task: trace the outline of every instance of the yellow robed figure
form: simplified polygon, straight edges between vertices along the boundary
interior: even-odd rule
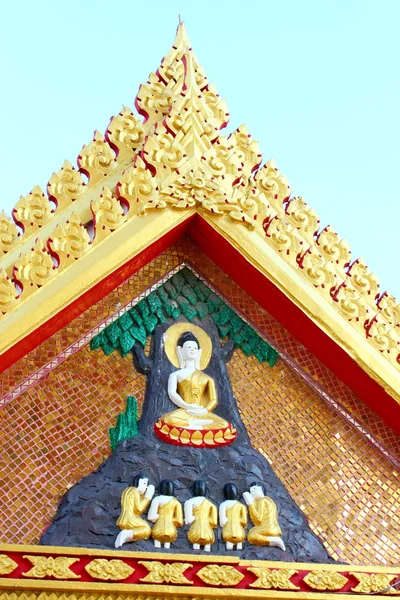
[[[125,489],[121,498],[121,513],[117,521],[117,526],[122,530],[115,541],[115,547],[117,548],[128,542],[147,539],[151,536],[151,530],[150,526],[141,516],[145,511],[150,503],[154,493],[154,485],[148,485],[148,480],[146,476],[142,474],[138,474],[134,479],[133,486]]]
[[[183,526],[183,513],[181,503],[173,496],[174,492],[174,486],[172,480],[163,480],[160,484],[160,495],[153,499],[148,515],[148,519],[154,523],[151,534],[153,538],[155,547],[160,548],[162,543],[166,549],[176,540],[178,533],[177,528]]]
[[[242,503],[237,500],[238,492],[236,485],[232,483],[227,483],[223,489],[225,500],[219,507],[219,518],[222,529],[222,537],[226,544],[227,550],[232,550],[236,544],[237,549],[242,549],[242,544],[246,537],[246,532],[245,528],[247,524],[247,509]]]
[[[206,483],[201,480],[193,482],[193,497],[185,502],[184,508],[185,518],[185,524],[191,526],[188,532],[188,541],[192,544],[194,549],[199,550],[203,545],[205,551],[210,551],[211,545],[215,540],[214,530],[217,526],[218,522],[218,515],[216,506],[209,500],[205,497],[207,489]]]
[[[270,498],[265,495],[265,491],[262,485],[255,483],[250,486],[250,492],[243,493],[254,527],[249,530],[247,538],[250,543],[257,546],[275,546],[279,547],[285,551],[285,546],[282,539],[282,532],[278,522],[278,511],[275,502]]]

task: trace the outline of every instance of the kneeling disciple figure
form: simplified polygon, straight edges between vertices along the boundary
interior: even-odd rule
[[[278,522],[278,514],[277,507],[274,501],[265,495],[265,489],[263,485],[258,483],[252,483],[250,487],[250,492],[244,492],[243,496],[248,507],[251,519],[255,525],[248,533],[248,541],[252,544],[258,546],[275,546],[280,548],[285,551],[285,546],[282,537],[282,532]]]
[[[154,546],[159,549],[163,543],[164,548],[170,548],[171,542],[175,541],[178,535],[177,528],[183,526],[183,515],[181,503],[174,497],[174,485],[172,480],[162,480],[159,487],[160,495],[154,498],[151,504],[148,514],[148,519],[156,524],[152,527],[152,535],[154,542]]]
[[[245,529],[247,522],[247,509],[242,503],[237,500],[238,496],[238,490],[236,485],[232,483],[226,483],[223,490],[225,501],[219,506],[219,519],[222,530],[222,535],[223,539],[226,543],[226,550],[232,550],[236,544],[237,550],[242,549],[242,544],[246,537],[246,533]]]
[[[185,524],[191,526],[188,532],[188,540],[193,545],[193,549],[198,550],[203,546],[205,551],[210,551],[211,544],[215,542],[215,535],[213,530],[217,527],[218,519],[217,508],[211,501],[206,498],[207,488],[206,483],[201,480],[193,482],[193,497],[184,503]]]
[[[127,542],[148,539],[151,534],[151,530],[150,525],[140,517],[148,506],[154,494],[155,489],[153,485],[148,485],[148,478],[141,473],[136,475],[133,481],[133,486],[125,489],[121,498],[121,513],[116,524],[121,530],[115,541],[115,547],[118,548]]]

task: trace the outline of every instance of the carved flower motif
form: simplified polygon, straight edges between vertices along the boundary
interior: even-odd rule
[[[25,577],[32,577],[36,578],[53,577],[57,579],[77,579],[81,577],[70,570],[70,566],[79,560],[79,558],[61,557],[52,558],[54,557],[36,556],[25,555],[22,557],[29,560],[34,566],[27,572],[22,574]]]
[[[130,566],[121,560],[115,559],[111,560],[101,559],[95,559],[88,564],[84,569],[94,578],[104,580],[124,580],[134,573],[134,569]]]
[[[192,564],[186,563],[168,563],[164,564],[158,561],[139,561],[139,563],[144,565],[148,569],[149,573],[139,581],[155,583],[173,583],[177,584],[181,583],[192,584],[193,582],[187,579],[183,574],[185,570],[193,566]]]
[[[238,584],[242,580],[244,576],[242,573],[232,566],[226,565],[208,565],[197,572],[197,576],[206,583],[211,585],[234,586]]]
[[[18,564],[13,560],[11,558],[4,554],[0,554],[0,575],[7,575],[9,574],[17,568]]]
[[[304,580],[311,588],[321,590],[340,590],[347,583],[348,579],[339,573],[332,572],[328,571],[310,571],[304,578]]]
[[[350,591],[366,594],[386,591],[389,587],[392,581],[396,579],[396,575],[382,574],[377,574],[355,573],[349,573],[354,576],[360,583]],[[386,593],[392,593],[397,594],[398,590],[391,590]]]
[[[264,567],[256,567],[252,568],[248,568],[248,570],[256,575],[258,579],[254,583],[250,584],[250,587],[254,587],[266,589],[288,589],[295,590],[299,589],[290,580],[291,577],[299,571],[286,569],[271,569]]]

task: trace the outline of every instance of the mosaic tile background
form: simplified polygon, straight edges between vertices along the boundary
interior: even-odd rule
[[[109,453],[107,431],[123,408],[127,394],[143,397],[145,379],[135,373],[128,356],[123,360],[116,352],[108,357],[85,346],[36,383],[34,374],[94,327],[187,258],[226,298],[262,331],[275,346],[289,356],[304,373],[298,372],[281,359],[273,369],[237,351],[229,367],[236,396],[254,445],[263,452],[307,516],[314,531],[319,535],[334,558],[347,562],[370,564],[394,564],[400,560],[397,541],[400,531],[400,497],[398,473],[390,464],[357,430],[334,411],[307,382],[304,375],[346,408],[395,456],[400,457],[400,441],[371,410],[360,403],[353,393],[301,346],[269,315],[187,240],[183,239],[38,348],[22,359],[1,376],[1,396],[5,402],[15,388],[33,377],[25,391],[7,403],[0,409],[0,456],[3,467],[0,495],[1,508],[0,541],[11,543],[35,543],[54,513],[59,499],[68,487],[96,468]]]

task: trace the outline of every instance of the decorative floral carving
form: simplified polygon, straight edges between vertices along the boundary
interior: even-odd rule
[[[316,212],[306,204],[302,197],[296,197],[291,199],[286,206],[285,212],[289,223],[299,231],[302,237],[306,239],[309,244],[312,244],[314,240],[314,236],[317,232],[319,227],[320,221]]]
[[[331,289],[335,287],[336,278],[337,278],[332,265],[324,259],[315,246],[312,246],[299,256],[298,261],[299,267],[303,269],[303,273],[314,286],[322,289],[329,295]]]
[[[81,171],[86,174],[89,179],[88,186],[92,187],[105,180],[105,178],[112,172],[115,167],[116,163],[115,153],[107,142],[104,137],[99,131],[95,131],[93,141],[83,147],[78,158],[78,164]]]
[[[215,564],[211,565],[208,565],[204,567],[197,572],[197,575],[201,580],[210,585],[220,586],[224,586],[228,587],[237,585],[244,577],[244,575],[234,567],[229,565],[220,565]]]
[[[138,109],[141,114],[152,121],[161,121],[168,113],[171,107],[173,100],[172,84],[167,85],[158,78],[156,74],[152,73],[149,78],[146,84],[141,85],[136,100],[136,104]]]
[[[338,308],[342,315],[364,332],[364,324],[370,312],[367,305],[357,291],[352,286],[342,283],[335,292],[333,298],[337,303]]]
[[[4,554],[0,554],[0,575],[7,575],[14,571],[18,566],[18,564],[8,556]]]
[[[129,214],[137,214],[142,215],[151,209],[160,209],[166,207],[166,202],[157,192],[155,179],[143,160],[139,157],[136,158],[135,165],[126,171],[122,176],[116,187],[119,198],[127,203],[129,207]]]
[[[61,211],[72,203],[82,197],[85,187],[81,175],[72,165],[69,161],[64,161],[63,167],[56,173],[53,173],[47,185],[47,190],[50,198],[56,202],[58,211]]]
[[[58,225],[50,238],[48,243],[51,250],[57,257],[59,264],[58,269],[66,267],[77,259],[84,255],[89,248],[90,244],[90,238],[77,213],[72,213],[68,221],[63,225]]]
[[[96,579],[117,581],[126,579],[134,573],[134,569],[130,566],[121,560],[115,559],[110,560],[104,559],[94,559],[84,568],[92,577]]]
[[[334,230],[330,226],[326,226],[319,234],[316,240],[318,250],[327,261],[332,263],[335,267],[335,269],[341,278],[345,278],[345,268],[349,265],[351,258],[351,250],[346,240],[342,240]]]
[[[146,576],[140,579],[140,581],[154,583],[172,583],[177,584],[181,583],[186,584],[190,584],[194,583],[186,578],[183,573],[189,568],[194,565],[187,563],[168,563],[164,564],[158,561],[139,561],[139,564],[143,564],[149,572]]]
[[[138,150],[143,144],[145,137],[145,132],[143,124],[137,118],[129,108],[124,107],[117,116],[112,118],[108,127],[106,135],[106,139],[117,153],[119,163],[128,163],[132,161],[134,152]]]
[[[79,558],[61,557],[52,558],[54,557],[36,556],[24,555],[23,558],[27,559],[34,565],[28,572],[21,574],[25,577],[41,578],[48,577],[53,577],[57,579],[77,579],[81,577],[70,570],[70,566],[80,560]]]
[[[274,161],[270,160],[259,170],[256,173],[254,177],[255,186],[258,194],[263,194],[265,197],[267,202],[277,211],[278,215],[283,214],[283,202],[288,199],[290,194],[290,187],[287,180],[283,175],[279,173]]]
[[[91,202],[91,209],[94,217],[95,233],[93,244],[96,244],[109,235],[110,231],[113,231],[122,225],[122,223],[126,221],[126,216],[119,201],[113,196],[111,191],[106,187],[104,187],[99,197]]]
[[[23,289],[21,296],[25,298],[26,296],[45,284],[55,275],[55,268],[51,257],[41,240],[37,239],[33,248],[17,260],[14,266],[13,275],[14,279],[20,283]]]
[[[31,192],[26,196],[22,196],[13,209],[13,218],[23,229],[25,233],[36,231],[48,223],[52,220],[54,211],[51,204],[39,186],[35,186]]]
[[[342,589],[349,579],[339,573],[328,571],[315,571],[311,571],[305,576],[303,581],[307,583],[311,588],[321,590],[338,590]]]
[[[398,595],[400,592],[397,588],[388,589],[391,583],[398,577],[396,575],[382,574],[372,574],[351,572],[350,574],[354,576],[359,582],[351,591],[366,594],[375,593],[379,592]]]
[[[242,125],[229,136],[229,141],[234,147],[235,153],[238,157],[242,165],[242,169],[243,175],[248,176],[258,167],[261,162],[262,157],[258,142],[252,138],[245,125]]]
[[[185,161],[187,156],[184,148],[172,134],[168,132],[164,125],[158,124],[153,136],[148,137],[143,149],[143,155],[146,161],[154,167],[157,173],[158,178],[165,180],[172,171],[177,171]]]
[[[390,294],[388,292],[384,292],[378,301],[377,304],[380,314],[390,325],[395,326],[400,326],[400,305],[398,301]]]
[[[299,572],[295,570],[285,569],[271,569],[264,567],[248,567],[248,571],[252,572],[258,578],[254,583],[250,584],[250,587],[255,587],[265,589],[283,589],[296,590],[300,589],[293,584],[290,580],[290,578]]]
[[[221,189],[217,181],[208,177],[202,169],[192,170],[192,171],[180,178],[171,187],[161,191],[168,203],[175,208],[184,209],[191,208],[200,205],[210,212],[217,214],[222,214],[217,204],[226,203],[227,199],[226,192]]]
[[[364,298],[366,302],[376,308],[376,300],[379,295],[379,281],[376,275],[369,270],[363,259],[361,257],[352,263],[348,271],[348,276],[350,279],[352,287]]]
[[[0,269],[0,312],[4,314],[9,312],[16,306],[17,302],[17,291],[13,283],[7,275],[7,273],[2,269]]]
[[[0,214],[0,254],[4,254],[14,249],[18,244],[19,233],[17,228],[14,222],[2,211]]]
[[[290,257],[292,262],[295,264],[297,256],[302,248],[303,242],[299,237],[297,232],[287,221],[277,216],[271,219],[265,228],[266,237],[268,241],[275,249],[289,257]]]

